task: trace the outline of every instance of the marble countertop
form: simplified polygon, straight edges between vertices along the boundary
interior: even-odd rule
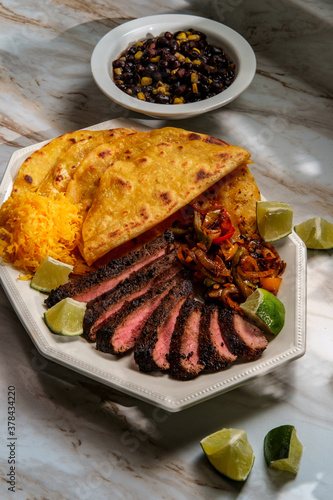
[[[19,320],[4,291],[0,288],[0,324],[2,347],[0,352],[1,398],[0,414],[1,442],[1,498],[22,500],[159,499],[167,500],[208,499],[253,499],[330,500],[333,489],[332,469],[333,421],[333,269],[332,252],[307,251],[307,348],[304,356],[230,391],[177,413],[170,413],[117,391],[49,360],[39,354]],[[92,2],[56,0],[46,2],[6,0],[0,3],[0,91],[1,140],[0,174],[1,178],[11,156],[18,149],[70,131],[114,118],[125,117],[156,128],[170,123],[146,118],[122,109],[107,99],[96,86],[90,72],[90,57],[94,46],[106,32],[127,20],[156,13],[184,13],[200,15],[226,24],[244,36],[254,49],[257,59],[257,71],[251,86],[236,100],[224,108],[196,118],[177,122],[177,126],[213,135],[249,149],[254,162],[251,169],[265,198],[288,202],[293,206],[295,224],[314,216],[321,216],[333,221],[332,60],[332,3],[328,0],[214,0],[207,5],[195,0],[170,0],[167,4],[158,0],[121,1],[99,0]],[[199,442],[201,438],[223,427],[234,427],[246,430],[256,456],[255,466],[245,484],[236,484],[215,472],[204,457]],[[299,475],[272,474],[265,466],[262,450],[264,435],[272,428],[286,423],[293,424],[304,447]],[[16,397],[15,408],[16,442],[8,441],[8,395],[14,388]],[[15,493],[10,490],[11,452],[15,455]]]

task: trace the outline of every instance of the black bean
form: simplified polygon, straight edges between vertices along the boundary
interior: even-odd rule
[[[155,102],[161,104],[166,104],[170,102],[170,97],[164,94],[157,94],[155,97]]]
[[[222,48],[211,45],[207,42],[206,35],[198,30],[190,29],[183,31],[179,31],[173,34],[169,30],[157,37],[144,40],[139,44],[134,44],[117,58],[112,64],[113,76],[115,83],[120,89],[134,97],[140,92],[144,94],[146,101],[167,104],[173,103],[174,97],[182,97],[185,102],[194,102],[212,97],[228,87],[233,82],[235,75],[234,64],[226,56]],[[156,86],[159,81],[168,86],[168,95],[161,93],[156,93]],[[198,35],[199,40],[184,37],[183,33],[189,32],[194,35]],[[152,78],[151,84],[142,86],[142,77]],[[196,87],[192,87],[194,82],[191,76],[194,71],[196,75]],[[176,37],[182,32],[181,38]]]

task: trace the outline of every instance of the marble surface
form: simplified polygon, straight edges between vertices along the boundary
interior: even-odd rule
[[[307,274],[307,351],[302,358],[227,393],[177,413],[170,413],[120,393],[44,358],[39,354],[17,317],[4,292],[0,288],[1,381],[0,430],[1,498],[65,500],[144,499],[183,500],[193,498],[250,500],[255,499],[330,500],[333,489],[331,450],[333,443],[333,271],[332,252],[308,251]],[[178,126],[214,135],[249,149],[254,163],[251,169],[265,198],[289,202],[294,207],[294,222],[298,223],[310,217],[321,216],[333,221],[332,60],[332,4],[330,0],[214,0],[207,5],[195,0],[170,0],[167,4],[158,0],[112,1],[51,0],[47,2],[8,0],[0,3],[0,138],[0,176],[4,172],[11,155],[18,149],[63,133],[117,117],[124,117],[155,127],[167,124],[126,111],[113,104],[98,90],[91,76],[89,62],[93,47],[106,32],[126,20],[156,13],[189,13],[211,18],[224,23],[242,34],[253,47],[257,58],[257,72],[252,84],[243,95],[225,108],[197,118],[178,122]],[[202,453],[199,442],[202,437],[223,427],[238,427],[246,430],[256,456],[254,468],[245,484],[236,484],[222,477],[211,468]],[[270,428],[287,423],[294,424],[305,449],[297,477],[271,473],[265,466],[262,451],[263,438]],[[8,389],[15,386],[15,443],[8,440]],[[15,493],[9,490],[10,456],[12,450],[15,460]]]

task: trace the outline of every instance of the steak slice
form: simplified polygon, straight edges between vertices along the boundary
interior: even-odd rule
[[[204,368],[204,364],[200,363],[199,352],[199,339],[201,316],[203,305],[198,301],[191,298],[187,298],[180,310],[172,336],[169,354],[170,370],[170,374],[174,377],[180,380],[187,380],[197,376]]]
[[[169,370],[170,366],[167,356],[169,354],[171,339],[179,312],[187,297],[193,297],[193,287],[192,282],[189,278],[189,272],[185,270],[179,274],[182,279],[179,285],[173,287],[148,319],[141,332],[140,336],[135,345],[134,354],[134,358],[139,367],[140,371],[147,372],[160,369],[163,371]]]
[[[265,334],[255,325],[249,320],[234,311],[222,308],[224,309],[220,309],[219,320],[224,339],[228,347],[233,354],[244,360],[254,360],[258,358],[266,348],[268,344]]]
[[[183,268],[178,259],[175,251],[158,259],[132,274],[126,280],[122,282],[113,290],[104,294],[99,298],[88,303],[83,322],[83,333],[84,337],[91,341],[96,341],[96,331],[111,319],[110,318],[120,310],[126,302],[139,298],[151,289],[170,279]]]
[[[70,297],[80,302],[88,302],[108,291],[115,288],[119,283],[127,278],[132,273],[138,270],[149,263],[170,252],[174,247],[174,234],[168,229],[165,233],[140,248],[133,251],[121,258],[113,260],[107,264],[88,274],[77,279],[60,286],[51,292],[44,302],[49,309],[51,307],[64,298]]]
[[[141,297],[125,303],[123,307],[104,325],[96,331],[96,349],[114,354],[122,354],[128,351],[134,347],[142,329],[149,317],[161,303],[171,288],[179,285],[180,280],[179,273],[171,280],[157,288],[157,287],[150,290]]]
[[[203,310],[200,328],[199,345],[199,350],[200,362],[205,365],[205,369],[211,371],[215,371],[229,367],[237,359],[237,355],[233,354],[228,348],[225,342],[221,328],[221,324],[219,321],[219,306],[210,304],[204,307]]]

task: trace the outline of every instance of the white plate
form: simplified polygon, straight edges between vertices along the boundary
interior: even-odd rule
[[[91,68],[92,74],[100,90],[111,99],[125,108],[147,115],[167,119],[182,119],[202,114],[228,104],[241,94],[252,82],[256,69],[256,60],[254,52],[248,42],[239,34],[227,26],[209,19],[192,15],[178,14],[163,14],[139,18],[125,23],[113,29],[100,40],[93,51],[91,59]],[[177,105],[170,105],[149,103],[127,95],[116,86],[111,77],[112,63],[127,47],[133,43],[146,38],[158,36],[168,30],[174,33],[179,30],[184,30],[194,28],[205,33],[209,42],[223,48],[227,55],[236,63],[236,75],[232,85],[216,96],[194,103],[189,103]]]
[[[46,296],[30,288],[30,283],[18,279],[19,273],[9,265],[0,265],[0,276],[3,287],[18,316],[39,352],[47,358],[105,384],[171,412],[175,412],[232,389],[259,375],[263,375],[278,367],[305,354],[306,330],[305,316],[306,310],[306,247],[295,233],[275,245],[282,258],[287,264],[282,287],[279,296],[286,308],[286,323],[280,334],[270,343],[259,360],[237,364],[223,371],[210,374],[202,374],[192,381],[178,381],[161,374],[145,374],[139,372],[131,355],[118,359],[114,356],[96,351],[94,345],[90,344],[80,337],[71,338],[54,335],[48,330],[42,318],[45,308],[43,302]],[[10,160],[0,187],[0,205],[8,197],[20,166],[26,157],[48,141],[16,151]],[[88,128],[91,129],[105,129],[121,126],[139,128],[136,123],[123,120],[111,120]]]

